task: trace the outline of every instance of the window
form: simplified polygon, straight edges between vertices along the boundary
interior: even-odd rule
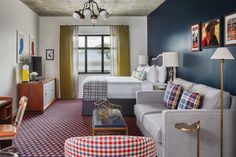
[[[74,40],[74,42],[78,41],[78,44],[74,44],[74,45],[78,45],[78,47],[74,47],[74,50],[78,51],[78,55],[79,65],[78,64],[79,73],[89,74],[90,73],[110,73],[111,58],[110,47],[110,36],[108,35],[79,35],[81,36],[77,36],[78,40]]]

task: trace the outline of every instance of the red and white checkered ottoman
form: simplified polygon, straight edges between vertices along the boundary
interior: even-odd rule
[[[155,157],[156,155],[156,146],[155,142],[152,138],[135,136],[88,136],[84,137],[75,137],[67,139],[65,143],[65,157],[118,157]]]

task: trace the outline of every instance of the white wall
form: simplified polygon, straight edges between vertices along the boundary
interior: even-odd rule
[[[17,94],[17,81],[19,76],[15,73],[16,69],[20,69],[21,65],[16,63],[16,35],[17,30],[18,30],[24,33],[26,37],[26,51],[30,50],[29,49],[29,35],[35,36],[36,42],[38,44],[38,35],[39,17],[30,9],[26,6],[19,0],[1,0],[0,5],[0,62],[0,96],[13,96],[13,101],[14,106],[13,110],[14,112],[16,108]],[[37,51],[37,46],[36,49]]]
[[[89,20],[82,21],[82,22],[74,20],[72,17],[40,17],[40,21],[39,32],[40,36],[39,43],[40,46],[39,51],[43,58],[44,65],[43,70],[44,77],[57,77],[57,86],[59,90],[59,51],[60,29],[60,25],[92,25]],[[131,70],[135,69],[138,64],[138,54],[147,54],[147,17],[141,17],[139,16],[135,17],[131,17],[123,16],[121,17],[110,17],[110,19],[105,21],[103,20],[98,20],[96,25],[129,25],[130,33],[130,42],[131,62]],[[46,49],[54,49],[55,57],[54,61],[46,61],[45,57]],[[79,78],[81,83],[87,75]],[[80,98],[81,96],[81,89],[80,91]],[[90,28],[93,29],[93,27]],[[58,95],[59,97],[59,92]]]

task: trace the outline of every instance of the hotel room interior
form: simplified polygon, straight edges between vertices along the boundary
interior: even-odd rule
[[[110,157],[114,156],[131,157],[236,157],[236,82],[236,60],[236,0],[99,0],[1,0],[0,5],[0,150],[0,157],[96,157]]]

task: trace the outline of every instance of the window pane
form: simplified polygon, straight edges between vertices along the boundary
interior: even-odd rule
[[[80,36],[79,39],[78,43],[79,41],[79,47],[85,47],[85,37],[84,36]]]
[[[104,47],[110,47],[110,36],[104,36]]]
[[[79,72],[85,72],[85,50],[79,50],[79,55],[78,53],[79,57],[78,59],[79,61]]]
[[[110,71],[111,67],[110,69],[111,65],[111,56],[110,49],[106,50],[104,50],[104,72],[110,72]]]
[[[88,43],[88,47],[101,47],[101,36],[89,36],[88,38],[87,36]]]
[[[101,72],[101,50],[88,50],[87,53],[87,72]]]

